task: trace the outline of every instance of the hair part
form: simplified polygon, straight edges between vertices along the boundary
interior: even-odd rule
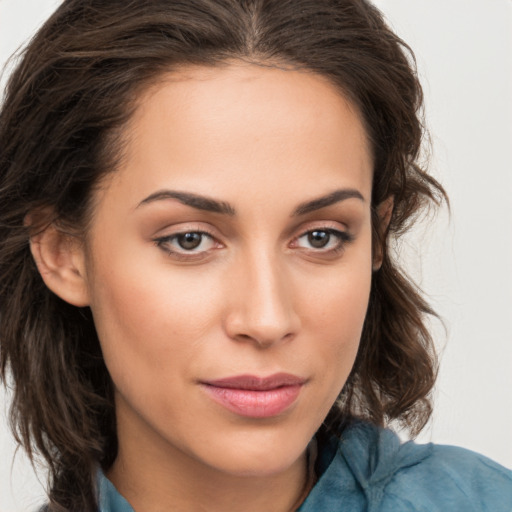
[[[412,52],[386,25],[380,12],[365,0],[113,0],[66,0],[31,40],[8,83],[0,118],[0,239],[0,373],[3,381],[12,380],[14,390],[10,422],[16,437],[32,457],[40,453],[50,469],[50,507],[51,511],[96,510],[95,471],[99,464],[106,470],[114,461],[117,451],[113,387],[103,360],[90,309],[71,306],[46,289],[30,253],[29,236],[51,222],[76,233],[85,233],[94,208],[92,196],[101,179],[115,170],[123,153],[123,128],[131,116],[142,91],[165,74],[190,65],[220,66],[234,59],[264,65],[299,68],[328,78],[359,110],[370,141],[375,164],[372,190],[374,250],[382,252],[382,267],[373,275],[368,312],[355,365],[338,401],[319,430],[320,435],[337,432],[352,418],[363,418],[383,427],[396,420],[414,435],[422,429],[431,415],[430,394],[435,380],[437,365],[432,341],[424,317],[434,314],[419,290],[404,273],[389,251],[390,244],[406,232],[429,203],[439,204],[446,195],[440,185],[418,164],[423,136],[421,110],[423,99]],[[383,231],[376,207],[392,196],[394,205],[389,226]],[[39,223],[26,226],[27,215],[36,213]],[[51,217],[39,214],[49,210]]]

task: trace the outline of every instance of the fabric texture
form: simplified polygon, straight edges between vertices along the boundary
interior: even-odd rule
[[[512,512],[512,472],[483,456],[462,448],[430,444],[402,443],[392,431],[378,428],[366,423],[356,423],[344,431],[341,440],[333,439],[319,448],[316,469],[319,479],[297,512]],[[103,474],[99,473],[100,512],[133,512],[132,508]]]

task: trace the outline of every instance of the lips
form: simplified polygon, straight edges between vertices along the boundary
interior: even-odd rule
[[[213,401],[234,413],[241,416],[255,418],[266,418],[276,416],[287,410],[298,398],[306,380],[300,377],[285,373],[280,373],[265,377],[259,377],[251,375],[243,375],[203,382],[201,384],[203,389]]]

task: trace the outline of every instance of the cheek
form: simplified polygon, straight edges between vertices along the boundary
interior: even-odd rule
[[[370,244],[366,243],[348,255],[345,260],[338,266],[322,275],[311,274],[308,278],[309,285],[302,290],[304,311],[309,311],[308,316],[311,322],[316,322],[318,327],[323,327],[334,332],[342,333],[342,338],[353,339],[361,331],[368,304],[372,276]]]
[[[162,272],[162,268],[132,257],[129,261],[117,260],[115,265],[111,264],[105,266],[104,271],[97,265],[91,308],[106,363],[115,383],[122,385],[121,380],[133,378],[135,369],[142,376],[155,377],[158,369],[166,369],[166,380],[175,375],[179,365],[184,368],[194,359],[195,349],[215,321],[216,305],[221,302],[216,296],[216,288],[203,278],[191,279],[187,272]],[[197,286],[198,279],[203,286]]]
[[[315,287],[311,286],[308,294],[304,293],[303,306],[305,312],[303,316],[305,328],[316,342],[314,350],[324,364],[326,375],[329,375],[330,385],[339,392],[352,368],[359,346],[363,326],[367,310],[372,277],[370,245],[366,248],[351,255],[334,273],[321,280],[312,278],[311,285],[316,282]]]

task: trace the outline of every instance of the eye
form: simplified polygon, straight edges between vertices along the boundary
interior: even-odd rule
[[[216,242],[212,235],[206,232],[200,231],[188,231],[157,238],[154,241],[158,247],[166,251],[169,255],[181,256],[185,257],[195,255],[201,255],[216,247]]]
[[[180,248],[187,251],[191,251],[198,248],[203,243],[204,235],[203,233],[192,232],[186,233],[176,235],[175,238],[176,242]]]
[[[342,250],[345,244],[351,241],[352,237],[348,233],[330,228],[324,228],[311,230],[298,237],[293,246],[304,249],[308,249],[320,252],[326,252]]]

